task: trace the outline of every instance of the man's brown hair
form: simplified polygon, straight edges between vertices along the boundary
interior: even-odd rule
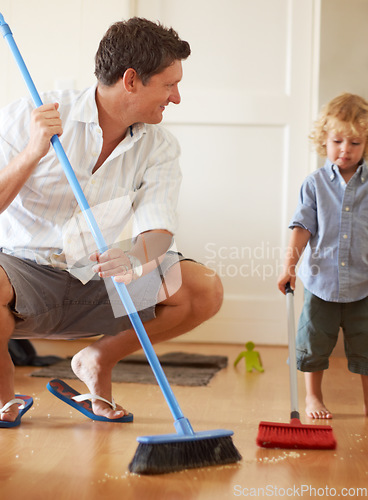
[[[181,40],[176,32],[171,28],[166,28],[162,24],[153,22],[143,18],[134,17],[129,20],[115,23],[109,28],[100,43],[95,58],[95,74],[99,82],[108,86],[115,84],[124,74],[128,68],[133,68],[141,79],[144,85],[152,76],[159,73],[169,66],[176,60],[185,60],[190,54],[191,50],[188,42]]]

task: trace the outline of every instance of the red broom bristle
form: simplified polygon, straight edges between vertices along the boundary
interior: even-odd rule
[[[321,425],[302,425],[298,419],[292,419],[291,423],[287,424],[270,422],[260,422],[258,434],[256,442],[259,446],[267,448],[302,449],[336,449],[336,441],[333,435],[332,427]]]

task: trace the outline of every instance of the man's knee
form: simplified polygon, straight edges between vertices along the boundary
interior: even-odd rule
[[[179,266],[173,266],[165,278],[165,284],[161,288],[159,296],[159,301],[167,305],[177,305],[184,302],[190,306],[191,314],[197,316],[200,322],[210,318],[218,312],[223,302],[223,287],[220,279],[214,271],[200,264],[190,261],[182,261]]]
[[[13,300],[14,294],[13,288],[6,273],[2,267],[0,265],[0,305],[3,306],[10,304]]]
[[[205,273],[205,279],[202,286],[204,287],[203,292],[201,292],[201,297],[205,304],[208,316],[209,317],[213,317],[220,309],[222,305],[223,301],[223,296],[224,292],[222,283],[218,275],[212,271],[206,268],[210,272]]]
[[[183,277],[183,282],[188,284],[189,292],[188,294],[192,302],[192,308],[193,312],[202,317],[203,322],[215,315],[221,307],[223,300],[223,288],[222,283],[218,275],[212,270],[200,264],[195,263],[191,277],[187,281]]]

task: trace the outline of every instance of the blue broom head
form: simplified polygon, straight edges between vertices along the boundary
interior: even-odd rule
[[[174,434],[150,436],[142,436],[137,438],[139,444],[134,457],[129,465],[129,471],[133,473],[149,475],[158,474],[164,474],[187,469],[234,463],[240,461],[242,457],[234,445],[231,437],[234,432],[220,429],[218,430],[198,432],[191,435],[182,435]]]

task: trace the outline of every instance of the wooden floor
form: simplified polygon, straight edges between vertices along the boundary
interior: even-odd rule
[[[134,413],[134,424],[112,424],[92,421],[51,395],[46,388],[47,379],[29,376],[34,368],[16,368],[16,392],[34,396],[34,406],[23,418],[20,428],[1,430],[0,490],[2,499],[83,500],[106,499],[179,500],[214,500],[218,499],[283,497],[324,498],[335,496],[363,497],[368,495],[368,419],[362,415],[362,395],[359,377],[348,373],[345,358],[333,358],[325,379],[325,402],[336,417],[331,421],[338,444],[337,450],[319,451],[269,450],[257,447],[255,442],[260,421],[289,422],[289,389],[286,348],[259,347],[265,372],[246,373],[243,361],[234,369],[233,362],[244,346],[166,343],[156,348],[158,354],[176,351],[228,355],[229,366],[217,374],[208,386],[195,388],[173,386],[173,390],[185,414],[190,420],[195,431],[223,428],[234,430],[233,440],[243,457],[242,461],[233,465],[210,467],[157,476],[141,476],[128,474],[127,467],[137,448],[136,436],[174,433],[171,415],[157,385],[114,384],[114,398]],[[39,341],[35,344],[39,354],[74,354],[83,344],[79,342]],[[303,416],[304,387],[302,377],[299,382],[301,417],[302,423],[312,423]],[[82,393],[86,389],[77,380],[71,384]]]

